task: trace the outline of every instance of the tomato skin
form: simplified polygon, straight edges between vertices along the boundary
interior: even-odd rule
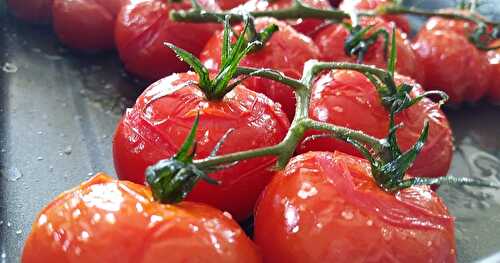
[[[353,9],[364,10],[371,10],[376,9],[384,5],[390,4],[391,0],[344,0],[340,5],[340,10],[348,11]],[[395,23],[397,27],[406,33],[410,33],[411,29],[410,24],[407,18],[401,15],[387,15],[382,17],[383,19],[389,22],[391,21]]]
[[[128,71],[140,77],[150,80],[156,80],[175,72],[183,72],[189,69],[188,65],[177,58],[174,52],[164,46],[164,42],[169,42],[198,56],[207,41],[212,35],[215,30],[220,29],[220,25],[211,23],[205,24],[185,23],[175,22],[169,19],[169,12],[172,10],[185,10],[191,7],[189,1],[183,1],[180,3],[175,3],[170,1],[154,0],[146,0],[148,1],[133,2],[123,7],[118,15],[115,30],[115,40],[120,57],[125,66]],[[208,10],[219,10],[218,6],[211,0],[200,1],[201,5]]]
[[[450,103],[455,104],[459,104],[465,101],[470,102],[476,102],[485,95],[488,89],[488,78],[483,76],[489,76],[488,60],[484,53],[478,50],[468,39],[468,34],[464,34],[468,29],[463,22],[443,21],[440,19],[431,19],[421,30],[415,39],[413,47],[417,58],[422,69],[425,70],[425,79],[422,83],[425,89],[431,90],[435,89],[445,91],[450,97]],[[459,26],[463,26],[462,30]]]
[[[162,79],[153,84],[138,98],[135,106],[127,111],[117,128],[113,143],[113,152],[115,169],[119,178],[143,184],[145,169],[160,160],[171,157],[177,152],[191,128],[195,117],[199,111],[200,120],[197,132],[197,159],[207,157],[225,132],[233,127],[234,131],[221,146],[219,154],[226,154],[246,150],[275,145],[283,139],[289,127],[289,122],[279,106],[263,95],[247,89],[243,86],[238,86],[221,101],[208,101],[196,85],[187,83],[198,81],[196,75],[191,72],[172,75]],[[198,183],[192,192],[188,195],[187,200],[203,202],[229,212],[238,220],[242,220],[251,215],[256,200],[261,191],[270,180],[272,172],[268,170],[275,162],[275,157],[263,157],[241,161],[230,168],[211,174],[211,177],[221,181],[221,185],[216,186],[203,182]]]
[[[339,152],[308,152],[308,153],[294,157],[284,170],[277,173],[261,195],[255,213],[255,241],[261,249],[265,262],[456,262],[456,248],[454,234],[454,221],[442,200],[427,186],[412,187],[393,194],[382,191],[374,182],[370,174],[370,167],[367,161]]]
[[[272,37],[263,48],[253,53],[248,54],[240,63],[241,66],[261,68],[269,68],[281,71],[286,75],[293,78],[300,78],[302,74],[303,66],[305,62],[311,59],[318,59],[320,54],[318,49],[311,39],[297,32],[292,28],[283,22],[270,18],[260,18],[255,20],[257,30],[260,30],[271,24],[275,24],[279,26],[279,31],[275,32]],[[276,102],[280,103],[289,120],[292,120],[295,113],[295,96],[293,90],[287,86],[277,82],[262,78],[252,77],[244,82],[245,86],[254,91],[262,93]],[[217,71],[219,67],[221,55],[222,32],[217,32],[208,42],[200,56],[200,59],[207,68],[212,71]],[[241,31],[241,25],[235,31]]]
[[[245,3],[247,1],[245,0],[216,0],[216,2],[221,9],[224,10],[228,10],[236,7]]]
[[[372,83],[360,73],[352,71],[331,71],[319,77],[313,86],[309,113],[311,118],[317,120],[343,126],[362,131],[377,138],[383,138],[387,136],[389,125],[389,114],[380,101],[379,95]],[[425,119],[429,119],[429,134],[425,145],[409,172],[410,175],[422,177],[437,177],[446,175],[450,165],[453,153],[453,136],[447,119],[437,103],[425,98],[418,103],[396,115],[396,123],[401,123],[405,125],[397,131],[398,143],[403,150],[409,149],[417,140],[423,128]],[[362,156],[355,148],[345,142],[331,138],[322,138],[304,142],[298,147],[298,151],[302,153],[309,151],[329,151],[338,150],[356,156]],[[396,83],[403,83],[414,84],[415,82],[409,78],[396,75]],[[423,93],[422,88],[418,85],[411,93],[412,98]],[[306,133],[309,135],[322,133],[315,131]]]
[[[6,0],[7,4],[11,12],[18,18],[25,21],[33,23],[38,23],[42,24],[49,23],[51,19],[51,12],[53,0]]]
[[[490,73],[489,86],[488,97],[491,102],[496,104],[500,104],[500,49],[496,49],[488,52],[487,54],[489,69],[490,67]],[[500,45],[500,40],[495,40],[491,45],[492,47]]]
[[[318,32],[314,39],[321,52],[323,60],[332,61],[339,61],[356,62],[357,56],[348,57],[344,51],[344,43],[349,35],[349,31],[342,25],[338,24],[333,24]],[[397,64],[397,71],[404,75],[410,76],[418,80],[424,80],[423,72],[420,68],[410,42],[407,38],[406,34],[396,29]],[[385,69],[387,64],[387,57],[384,52],[384,39],[380,36],[376,43],[371,46],[365,56],[363,63],[373,65]],[[368,19],[361,19],[359,23],[363,26],[375,26],[371,32],[374,32],[380,29],[384,29],[392,35],[393,23],[385,21],[379,18],[372,18]]]
[[[60,41],[71,48],[88,52],[94,52],[104,50],[109,50],[114,48],[114,29],[116,17],[122,6],[126,4],[129,0],[54,0],[53,9],[53,19],[54,29]]]
[[[119,258],[121,262],[147,263],[160,262],[167,258],[169,262],[262,262],[255,247],[236,223],[227,214],[204,204],[184,202],[175,205],[161,204],[154,201],[149,188],[129,182],[114,180],[110,176],[100,173],[78,186],[61,194],[43,209],[34,222],[31,233],[26,241],[22,257],[22,263],[51,262],[56,263],[61,262],[115,262]]]

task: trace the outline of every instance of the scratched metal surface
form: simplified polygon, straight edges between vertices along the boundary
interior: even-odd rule
[[[111,155],[111,135],[123,109],[130,105],[146,84],[135,80],[125,74],[115,53],[107,53],[96,56],[76,54],[69,51],[59,44],[49,27],[34,27],[17,22],[5,13],[0,2],[0,109],[0,262],[18,262],[24,241],[29,232],[31,223],[39,210],[59,193],[76,185],[98,170],[114,174]],[[482,104],[447,111],[455,134],[456,151],[451,171],[455,175],[486,178],[500,183],[500,107]],[[470,262],[481,259],[500,251],[500,192],[446,186],[439,190],[457,221],[456,231],[459,262]],[[450,6],[443,1],[419,1],[420,6]],[[499,1],[490,1],[482,9],[491,12],[500,6]],[[500,262],[499,255],[487,262]]]

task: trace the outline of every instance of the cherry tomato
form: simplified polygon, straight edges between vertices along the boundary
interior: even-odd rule
[[[425,72],[425,79],[422,83],[425,89],[436,89],[444,91],[450,96],[450,102],[453,104],[459,104],[464,101],[475,102],[485,95],[488,89],[488,81],[489,70],[487,57],[471,43],[466,35],[460,34],[453,30],[441,30],[432,28],[435,20],[431,20],[418,34],[413,46],[418,60],[422,68]]]
[[[177,58],[174,52],[164,46],[164,42],[169,42],[190,52],[198,56],[205,44],[215,30],[220,28],[220,25],[214,24],[201,24],[173,22],[169,17],[169,11],[174,10],[189,9],[191,6],[189,1],[175,2],[176,1],[147,0],[149,1],[133,1],[129,4],[123,7],[117,18],[115,33],[115,40],[120,57],[128,71],[141,77],[150,80],[156,80],[169,74],[175,72],[183,72],[188,70],[188,66]],[[208,10],[218,10],[217,4],[210,0],[199,1],[202,6]]]
[[[344,41],[349,37],[349,32],[342,24],[333,24],[318,32],[314,39],[321,52],[323,60],[332,61],[342,61],[355,62],[358,58],[355,56],[350,57],[344,53]],[[418,64],[410,42],[405,34],[396,29],[397,66],[397,71],[404,75],[410,76],[418,80],[424,80],[423,72]],[[387,56],[390,54],[385,54],[384,47],[385,39],[379,35],[377,42],[372,45],[364,56],[363,63],[374,65],[381,68],[386,68]],[[380,29],[384,29],[392,35],[393,23],[385,21],[379,18],[360,19],[360,25],[365,26],[375,26],[369,31],[367,36]],[[391,51],[389,47],[388,53]]]
[[[361,10],[371,10],[379,8],[383,6],[383,5],[387,5],[391,3],[391,0],[344,0],[340,5],[340,9],[345,11],[356,10],[356,9]],[[397,27],[401,29],[403,32],[408,33],[411,31],[411,28],[407,18],[401,15],[387,15],[382,17],[387,21],[391,21],[395,23]]]
[[[238,8],[248,12],[255,11],[264,11],[284,9],[289,7],[293,5],[293,0],[277,0],[273,1],[263,0],[250,0]],[[309,36],[313,35],[318,27],[322,24],[324,20],[318,19],[299,19],[295,20],[288,20],[287,23],[294,27],[297,31],[304,34]],[[319,9],[325,9],[323,10],[331,9],[331,7],[328,0],[302,0],[301,3],[307,6]]]
[[[216,0],[216,2],[221,9],[224,10],[228,10],[236,7],[240,5],[245,3],[247,1],[245,0]]]
[[[442,200],[427,186],[412,187],[402,190],[395,194],[385,192],[375,184],[370,173],[370,166],[367,161],[339,152],[311,152],[294,157],[284,170],[277,173],[260,198],[255,213],[255,241],[261,249],[265,262],[456,262],[456,248],[454,234],[454,221]]]
[[[7,4],[11,12],[18,18],[28,22],[37,23],[49,23],[51,18],[51,14],[52,4],[53,0],[7,0]]]
[[[149,188],[129,182],[114,180],[106,174],[98,174],[91,179],[72,189],[61,194],[43,209],[36,219],[25,245],[22,257],[22,263],[49,262],[55,263],[62,262],[118,262],[160,262],[164,261],[175,262],[262,262],[255,247],[236,223],[228,214],[203,204],[188,202],[183,202],[173,205],[161,204],[154,201]]]
[[[320,57],[319,51],[311,39],[297,32],[292,28],[284,23],[270,18],[260,18],[255,20],[257,30],[261,30],[271,24],[275,24],[279,26],[279,31],[275,32],[271,38],[262,49],[248,55],[241,61],[240,65],[250,67],[261,67],[275,69],[280,71],[293,78],[300,78],[302,73],[304,63],[310,59],[316,59]],[[295,112],[295,97],[292,89],[285,85],[270,80],[259,78],[250,78],[244,82],[246,87],[257,92],[263,93],[274,101],[279,102],[291,121]],[[201,60],[207,68],[213,71],[218,70],[220,62],[222,37],[222,32],[217,32],[209,41],[200,56]],[[236,30],[241,32],[241,27],[237,27]]]
[[[122,6],[126,4],[129,0],[54,0],[53,11],[53,22],[55,31],[60,41],[71,48],[91,52],[114,49],[114,29],[116,17]]]
[[[500,104],[500,49],[496,49],[488,52],[487,55],[489,63],[490,70],[489,91],[488,96],[491,102],[496,104]],[[490,46],[496,46],[500,45],[500,40],[495,40]]]
[[[138,99],[135,106],[127,111],[116,131],[113,143],[113,151],[115,168],[119,178],[143,184],[145,169],[160,160],[171,157],[178,151],[189,131],[198,112],[200,117],[197,133],[197,158],[207,157],[221,137],[230,129],[234,129],[220,149],[220,155],[274,145],[283,139],[289,127],[289,122],[279,106],[263,95],[247,89],[243,86],[238,86],[219,101],[208,101],[196,85],[197,77],[192,73],[172,74],[151,85]],[[188,196],[187,200],[204,202],[225,211],[229,211],[238,220],[246,219],[252,213],[256,199],[273,174],[269,169],[276,162],[274,157],[263,157],[241,161],[232,167],[210,175],[222,183],[218,187],[201,181]]]
[[[309,112],[311,118],[317,120],[343,126],[362,131],[377,138],[383,138],[387,136],[389,127],[389,113],[382,104],[378,92],[372,83],[363,74],[352,71],[331,71],[319,77],[313,87]],[[414,176],[427,177],[445,176],[449,168],[453,152],[452,135],[447,118],[437,104],[425,98],[418,103],[396,115],[396,122],[405,125],[397,131],[398,143],[403,150],[409,149],[417,140],[423,128],[425,119],[429,120],[429,134],[424,147],[408,173]],[[316,151],[314,150],[330,151],[337,150],[357,156],[361,156],[356,149],[349,144],[330,138],[321,138],[303,142],[299,148],[299,152]],[[396,83],[416,84],[413,80],[396,74]],[[418,84],[412,91],[411,96],[416,97],[424,92]],[[318,132],[310,132],[307,135],[320,133]]]

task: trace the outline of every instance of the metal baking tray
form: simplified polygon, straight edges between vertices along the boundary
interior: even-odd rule
[[[115,53],[111,52],[97,55],[79,54],[69,51],[60,44],[49,27],[32,26],[18,22],[12,16],[7,16],[3,0],[0,4],[0,207],[0,262],[19,262],[23,245],[37,212],[58,194],[80,183],[99,170],[114,174],[111,151],[111,140],[116,123],[125,108],[132,105],[135,98],[147,84],[132,78],[125,73]],[[446,109],[454,131],[456,148],[451,173],[460,176],[478,177],[500,183],[500,107],[486,104],[466,105],[458,110]],[[443,186],[439,190],[456,219],[456,233],[459,262],[473,262],[500,252],[500,191],[462,187]],[[444,1],[418,1],[424,6],[451,6]],[[500,2],[492,2],[484,8],[490,10],[500,7]],[[489,258],[483,262],[500,262],[500,254]]]

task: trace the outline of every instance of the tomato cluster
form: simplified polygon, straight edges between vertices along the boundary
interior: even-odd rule
[[[26,2],[9,0],[8,5],[16,16],[34,22],[46,22],[51,19],[57,36],[65,45],[88,53],[116,48],[126,70],[135,75],[154,82],[138,97],[134,106],[127,110],[118,124],[113,141],[113,158],[118,181],[102,173],[55,198],[37,217],[24,248],[22,262],[110,262],[120,258],[125,262],[256,262],[430,262],[456,262],[456,253],[453,218],[438,195],[427,186],[411,186],[393,193],[375,178],[380,168],[374,164],[370,151],[362,151],[351,139],[314,129],[307,130],[298,123],[303,120],[352,129],[383,144],[398,143],[393,157],[416,148],[425,133],[426,141],[410,168],[400,174],[405,180],[443,177],[448,173],[453,153],[453,135],[440,103],[433,101],[424,90],[437,89],[447,91],[453,103],[474,102],[485,96],[500,103],[500,51],[481,51],[468,39],[478,26],[471,22],[434,17],[420,30],[413,44],[406,33],[410,31],[408,21],[402,15],[388,15],[351,20],[344,17],[335,23],[312,17],[278,20],[271,17],[237,18],[246,21],[229,29],[229,16],[225,21],[226,29],[213,21],[204,24],[174,21],[169,12],[202,8],[205,15],[230,9],[239,13],[283,10],[297,5],[293,0],[250,0],[198,1],[198,7],[190,1],[133,0],[62,0]],[[278,78],[273,80],[265,76],[242,78],[235,66],[275,69],[281,77],[304,84],[303,71],[313,60],[369,64],[370,73],[341,69],[319,71],[306,88],[308,101],[301,108],[296,105],[304,96]],[[411,100],[411,106],[396,111],[388,101],[375,67],[387,69],[394,90],[391,99]],[[392,3],[385,0],[344,0],[339,10],[381,10]],[[275,171],[281,157],[275,149],[300,133],[282,170]],[[302,0],[305,7],[324,11],[338,5],[338,1]],[[249,239],[237,223],[254,216],[254,241]],[[167,202],[156,192],[157,188],[178,194],[179,203]],[[199,169],[194,161],[216,162],[218,155],[234,160]],[[404,87],[412,87],[403,98],[395,98]],[[268,155],[252,156],[258,150],[272,152]],[[391,56],[390,44],[398,51]],[[395,74],[391,68],[396,58]]]

